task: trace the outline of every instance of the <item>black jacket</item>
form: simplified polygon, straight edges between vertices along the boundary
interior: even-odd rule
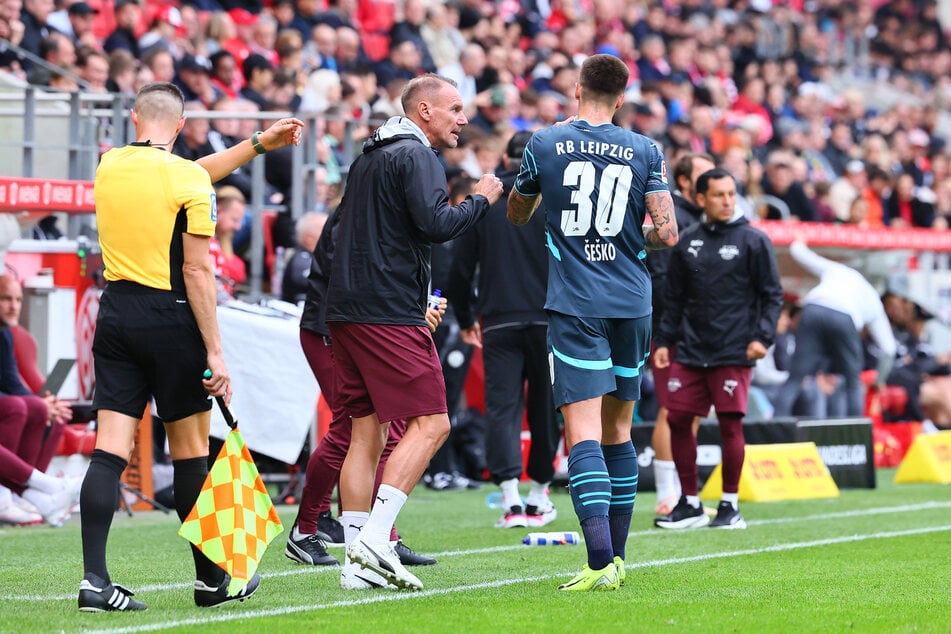
[[[935,209],[932,204],[916,197],[910,202],[911,210],[911,227],[931,227],[935,218]],[[890,225],[897,218],[901,218],[900,205],[897,194],[893,192],[884,202],[884,221],[886,225]]]
[[[517,171],[508,171],[498,174],[503,183],[503,196],[487,213],[483,221],[455,240],[455,252],[450,272],[447,298],[454,309],[460,328],[472,327],[478,312],[482,316],[484,332],[498,327],[548,324],[544,308],[547,290],[548,257],[546,248],[545,215],[542,209],[536,212],[525,226],[516,226],[507,220],[507,196],[513,185]],[[478,266],[477,296],[473,293]]]
[[[339,223],[340,214],[336,211],[328,219],[323,228],[310,260],[310,270],[307,280],[307,287],[300,327],[320,335],[327,336],[331,335],[326,324],[327,300],[327,291],[334,253],[336,227]]]
[[[341,216],[336,233],[335,253],[328,293],[327,321],[399,325],[423,325],[431,276],[431,244],[447,241],[463,233],[483,217],[488,207],[487,198],[473,194],[456,207],[450,206],[444,169],[420,128],[404,117],[392,117],[365,142],[362,153],[351,166],[345,194],[337,212]]]
[[[770,239],[741,216],[727,223],[701,223],[687,228],[674,248],[669,270],[665,313],[655,337],[655,347],[676,345],[675,360],[684,365],[706,367],[729,366],[751,366],[755,363],[746,359],[746,348],[755,339],[768,348],[773,342],[783,297],[775,254]]]
[[[668,272],[673,251],[669,248],[660,250],[648,250],[646,263],[652,279],[652,324],[655,332],[659,326],[665,309],[664,301],[666,293]],[[701,222],[703,211],[700,207],[690,202],[678,192],[673,195],[675,210],[675,216],[678,227],[678,233],[682,234],[687,228]]]

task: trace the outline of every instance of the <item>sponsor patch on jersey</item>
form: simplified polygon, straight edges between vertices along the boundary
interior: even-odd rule
[[[217,223],[217,214],[216,193],[212,192],[210,195],[210,221]]]
[[[739,255],[740,251],[738,247],[734,245],[724,245],[719,249],[718,253],[722,259],[728,261],[733,259]]]
[[[662,159],[661,164],[661,179],[664,184],[668,184],[667,172],[667,168],[666,161]]]

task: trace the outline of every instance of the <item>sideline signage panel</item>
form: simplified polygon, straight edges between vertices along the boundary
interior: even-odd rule
[[[776,418],[769,420],[745,420],[743,428],[747,446],[779,443],[814,442],[838,488],[876,488],[871,420],[866,418],[813,420],[798,420],[794,418]],[[698,429],[698,471],[701,487],[721,460],[721,439],[716,419],[704,419]],[[639,476],[638,491],[655,491],[653,468],[654,452],[650,443],[654,426],[652,422],[637,423],[632,426],[632,436],[638,456]]]
[[[951,484],[951,430],[930,434],[920,434],[916,437],[898,469],[895,476],[895,483],[932,483]]]
[[[42,178],[24,178],[0,177],[0,211],[10,212],[29,211],[44,211],[74,213],[91,213],[95,211],[95,206],[92,181],[46,179]]]
[[[738,493],[740,501],[759,502],[839,497],[839,490],[822,460],[813,442],[747,445]],[[722,493],[722,465],[717,465],[699,495],[703,500],[720,500]]]

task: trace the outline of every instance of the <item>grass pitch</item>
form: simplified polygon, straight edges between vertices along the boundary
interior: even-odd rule
[[[82,570],[78,516],[59,529],[43,527],[0,529],[0,632],[113,632],[290,633],[303,632],[565,633],[598,632],[924,632],[951,633],[951,487],[939,485],[892,485],[894,470],[879,470],[877,490],[844,490],[838,499],[741,504],[750,528],[740,531],[663,531],[652,527],[653,493],[639,494],[627,550],[627,583],[618,593],[558,593],[555,586],[571,577],[585,561],[584,546],[521,546],[526,530],[492,528],[500,512],[485,505],[491,484],[478,491],[434,492],[419,486],[401,514],[399,528],[409,546],[440,559],[436,566],[414,569],[427,588],[419,593],[387,591],[348,592],[340,589],[335,569],[300,566],[283,556],[286,532],[273,542],[260,566],[263,586],[251,600],[214,610],[199,610],[192,602],[193,571],[186,541],[177,536],[177,517],[154,512],[116,515],[108,553],[113,580],[133,590],[150,608],[142,613],[81,614],[75,602]],[[563,488],[552,493],[560,517],[545,530],[579,530],[569,497]],[[287,531],[296,511],[295,507],[278,507]],[[330,552],[342,558],[342,548]]]

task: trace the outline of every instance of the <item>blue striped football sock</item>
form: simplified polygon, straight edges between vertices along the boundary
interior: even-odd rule
[[[603,446],[602,449],[608,472],[610,476],[612,493],[609,514],[609,519],[612,539],[613,555],[625,559],[625,546],[630,527],[635,502],[638,479],[638,468],[636,451],[632,442],[628,441],[620,444]]]
[[[570,451],[568,462],[569,488],[575,511],[580,521],[588,553],[588,564],[591,569],[596,570],[603,568],[613,561],[613,549],[608,514],[611,498],[611,483],[600,444],[593,440],[587,440],[575,444]]]

